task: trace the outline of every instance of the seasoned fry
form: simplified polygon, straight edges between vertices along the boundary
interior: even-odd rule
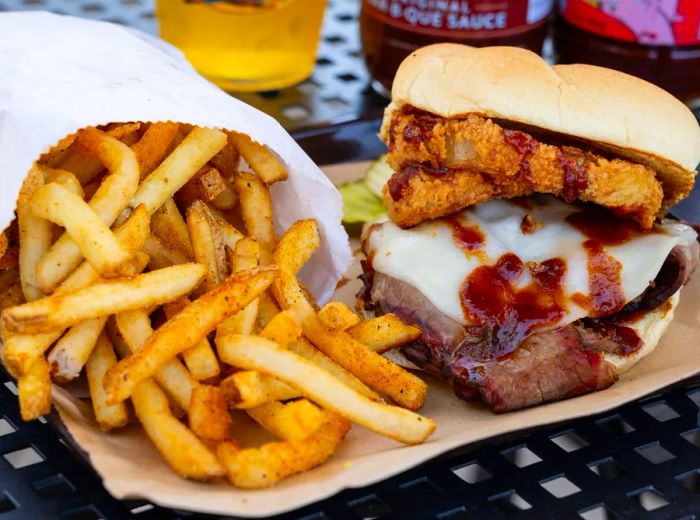
[[[206,165],[200,170],[177,192],[176,196],[180,202],[187,204],[197,201],[212,202],[229,188],[229,186],[224,179],[219,170],[214,167]]]
[[[86,364],[86,371],[90,395],[94,414],[101,429],[106,431],[126,425],[130,419],[125,403],[119,403],[113,406],[107,403],[103,382],[104,375],[109,367],[113,366],[117,361],[112,344],[104,331],[99,337],[93,350]]]
[[[149,235],[149,224],[150,218],[144,206],[139,206],[130,216],[128,220],[114,231],[114,235],[133,258],[124,266],[125,276],[131,276],[139,273],[145,268],[148,258],[144,260],[143,253],[140,251]],[[83,288],[99,280],[100,275],[89,262],[83,262],[73,273],[56,288],[55,293],[63,293]]]
[[[381,401],[379,395],[370,389],[354,375],[339,365],[330,358],[317,349],[304,337],[300,337],[285,346],[296,354],[312,362],[327,371],[347,385],[372,400]],[[276,303],[266,293],[260,299],[258,322],[258,326],[264,329],[260,334],[265,337],[265,329],[267,325],[280,311]],[[295,322],[299,323],[295,316]],[[284,342],[279,344],[284,346]]]
[[[20,377],[17,383],[21,417],[25,421],[33,420],[48,413],[51,408],[51,382],[48,362],[43,357],[39,357],[33,365],[31,369],[27,374]]]
[[[188,409],[189,425],[190,429],[200,438],[213,441],[222,441],[230,438],[230,428],[233,422],[226,403],[219,388],[214,386],[206,385],[198,385],[193,390]]]
[[[229,140],[223,149],[209,161],[222,175],[222,179],[226,189],[210,201],[214,207],[223,210],[232,209],[237,203],[238,198],[234,188],[231,182],[238,171],[240,156],[238,151]]]
[[[394,314],[386,314],[381,316],[358,323],[347,330],[348,334],[361,343],[378,353],[382,353],[395,348],[417,340],[421,335],[421,329],[415,326],[404,323],[399,317]]]
[[[217,335],[230,333],[243,334],[248,334],[252,333],[254,328],[258,310],[258,298],[255,298],[241,311],[222,322],[217,328]],[[260,249],[256,241],[250,238],[242,238],[236,245],[231,259],[232,271],[239,272],[254,268],[258,266],[259,262]]]
[[[282,440],[291,442],[304,440],[314,433],[324,422],[324,412],[318,407],[306,399],[299,399],[288,403],[270,402],[246,410],[247,414],[269,432]]]
[[[271,284],[276,274],[276,268],[270,267],[241,273],[236,273],[229,277],[222,285],[191,303],[157,330],[141,348],[129,358],[121,361],[110,370],[104,380],[111,402],[118,402],[127,398],[139,382],[153,375],[159,366],[176,355],[196,345],[223,320],[239,311]]]
[[[271,254],[276,241],[273,224],[272,208],[270,194],[262,180],[255,175],[244,172],[239,172],[234,179],[234,183],[239,196],[241,211],[248,235],[257,240],[261,249],[260,253],[261,265],[266,265],[270,263]]]
[[[325,328],[332,332],[337,332],[345,330],[359,323],[360,319],[348,306],[340,302],[330,302],[321,309],[318,314],[318,318]]]
[[[274,342],[281,346],[286,346],[300,338],[303,331],[300,324],[291,311],[283,311],[276,314],[264,327],[259,335]]]
[[[3,324],[7,331],[21,333],[37,333],[58,330],[85,320],[116,313],[163,303],[174,299],[192,290],[204,275],[205,268],[198,264],[184,264],[162,269],[121,280],[102,282],[73,292],[56,294],[36,301],[6,309],[2,313]]]
[[[151,379],[146,379],[135,387],[132,397],[135,412],[147,435],[172,468],[181,476],[199,480],[205,480],[224,475],[226,471],[214,454],[183,424],[174,417],[169,408],[168,400],[164,392]]]
[[[206,337],[194,346],[182,352],[182,356],[188,369],[196,381],[200,381],[218,376],[221,370],[216,356],[207,338]],[[167,319],[171,319],[190,302],[189,298],[183,296],[174,301],[164,305],[163,309]]]
[[[23,184],[18,199],[17,215],[19,236],[19,267],[22,290],[26,301],[33,301],[43,296],[36,275],[36,268],[38,263],[51,246],[52,238],[52,223],[47,220],[38,217],[33,213],[30,203],[31,198],[36,191],[44,182],[44,178],[37,168],[33,168],[28,177]]]
[[[219,130],[197,127],[196,126],[169,156],[163,160],[160,164],[141,184],[130,202],[129,207],[133,208],[143,203],[152,214],[170,198],[212,157],[226,144],[226,135]]]
[[[234,443],[228,442],[221,443],[217,449],[217,454],[226,467],[228,477],[233,485],[246,489],[257,489],[271,486],[276,482],[289,476],[318,466],[333,455],[349,430],[351,425],[346,419],[326,411],[324,423],[308,438],[302,441],[269,443],[259,448],[251,448],[240,450]]]
[[[200,201],[196,201],[187,209],[187,226],[189,233],[195,260],[208,268],[201,288],[206,292],[212,290],[222,283],[228,275],[228,265],[226,259],[225,245],[219,228],[213,224],[213,220],[206,206]]]
[[[231,407],[242,409],[249,409],[273,401],[281,401],[301,397],[301,392],[275,377],[255,371],[249,370],[234,373],[221,381],[220,387],[225,400]]]
[[[86,129],[79,132],[73,145],[83,152],[96,157],[108,168],[110,175],[105,178],[100,187],[90,201],[89,206],[107,226],[111,225],[131,199],[137,188],[139,177],[138,165],[132,151],[123,143],[95,129]],[[83,256],[80,249],[67,233],[64,233],[51,247],[37,267],[37,278],[43,293],[48,294],[78,266]]]
[[[288,176],[284,167],[271,151],[261,144],[251,140],[249,136],[231,131],[228,135],[229,142],[233,143],[245,160],[251,167],[256,174],[269,186],[279,181],[286,180]]]
[[[173,199],[169,198],[165,202],[152,216],[152,230],[155,236],[170,248],[178,250],[181,253],[189,260],[193,259],[194,257],[186,222],[180,213]]]
[[[155,235],[150,235],[146,240],[144,246],[144,251],[149,255],[149,265],[151,269],[160,269],[176,265],[187,263],[188,261],[187,257],[177,250],[166,247]]]
[[[89,358],[106,323],[107,315],[99,318],[88,320],[71,327],[61,338],[51,351],[48,357],[53,379],[63,383],[77,378]]]
[[[266,339],[254,336],[241,336],[231,335],[218,339],[217,344],[220,357],[225,362],[245,369],[262,371],[275,376],[300,390],[309,399],[328,409],[332,410],[369,429],[404,443],[413,444],[422,442],[431,434],[435,427],[435,422],[406,409],[372,401],[347,386],[327,372],[301,357]]]
[[[213,217],[214,223],[220,230],[226,247],[232,250],[235,250],[235,244],[245,236],[240,232],[231,224],[214,208],[209,207],[211,217]]]
[[[62,186],[69,191],[83,198],[84,198],[84,193],[83,188],[76,176],[70,172],[65,170],[55,169],[39,165],[36,166],[42,175],[45,183],[47,184],[52,183],[56,183]]]
[[[0,257],[4,256],[5,253],[8,247],[8,240],[6,235],[5,232],[0,232]]]
[[[314,220],[296,222],[280,239],[273,253],[273,262],[280,267],[280,274],[273,284],[273,291],[278,301],[283,307],[292,309],[302,325],[305,335],[318,349],[370,387],[387,395],[396,403],[411,410],[418,410],[425,401],[427,394],[427,385],[421,379],[369,349],[344,332],[332,333],[328,332],[319,321],[314,310],[294,276],[303,264],[298,259],[308,259],[319,243],[318,229]]]
[[[123,274],[125,264],[130,260],[130,255],[109,228],[83,199],[54,182],[40,187],[34,194],[31,200],[31,209],[35,216],[51,221],[65,228],[70,238],[78,247],[82,255],[105,277],[115,277]]]
[[[59,154],[56,161],[48,161],[47,165],[65,170],[73,173],[82,185],[87,184],[104,169],[105,165],[102,163],[100,158],[87,151],[79,144],[75,144],[75,138],[70,145],[65,154]],[[120,141],[128,146],[137,140],[141,123],[126,123],[110,129],[105,132],[107,136],[111,137]]]
[[[131,146],[139,165],[140,173],[140,179],[142,180],[152,172],[163,160],[180,126],[178,123],[168,122],[157,122],[150,125],[139,140]]]
[[[163,363],[154,373],[154,378],[158,383],[173,399],[180,407],[186,410],[189,405],[193,391],[197,384],[192,376],[177,358],[172,358]],[[138,352],[154,333],[148,314],[142,309],[120,313],[115,316],[115,324],[131,354]],[[105,390],[108,384],[104,380]]]

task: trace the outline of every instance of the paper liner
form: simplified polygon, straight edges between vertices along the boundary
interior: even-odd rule
[[[11,221],[21,183],[34,161],[62,138],[81,128],[116,122],[140,121],[145,122],[172,121],[244,132],[273,150],[285,162],[290,180],[273,186],[272,193],[276,229],[279,233],[301,218],[316,218],[321,226],[322,245],[302,274],[303,280],[322,302],[332,293],[337,278],[348,266],[350,259],[346,233],[340,224],[342,198],[305,153],[273,118],[233,98],[198,75],[178,51],[162,41],[119,25],[45,13],[0,13],[0,178],[0,231]]]
[[[245,491],[235,489],[224,483],[199,484],[183,480],[174,474],[136,427],[108,435],[101,433],[90,418],[90,412],[79,408],[75,399],[59,388],[56,397],[61,417],[77,443],[88,453],[93,465],[103,478],[106,488],[117,498],[143,498],[164,506],[210,513],[255,517],[274,515],[320,500],[349,487],[360,487],[382,480],[454,448],[502,434],[597,413],[613,408],[700,372],[700,351],[697,340],[700,323],[700,277],[696,276],[682,292],[681,301],[669,330],[655,351],[626,373],[608,390],[512,413],[496,415],[482,405],[466,403],[457,399],[446,383],[430,378],[429,400],[420,412],[434,419],[439,427],[424,445],[406,447],[355,425],[339,452],[328,463],[307,473],[290,478],[267,490]],[[327,168],[330,177],[337,182],[362,176],[366,164]],[[337,298],[351,305],[358,285],[356,281],[343,286],[336,294]],[[357,258],[346,278],[353,278],[360,272]]]

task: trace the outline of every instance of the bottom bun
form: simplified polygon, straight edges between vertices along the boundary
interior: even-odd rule
[[[604,352],[604,359],[614,366],[618,374],[624,373],[644,357],[653,352],[660,340],[667,330],[672,320],[680,298],[680,289],[666,301],[655,309],[647,313],[635,322],[626,326],[633,329],[642,340],[642,347],[632,354],[624,356]],[[393,362],[407,369],[422,370],[404,356],[398,348],[385,353],[384,356]]]
[[[675,310],[678,304],[680,296],[680,289],[663,303],[653,310],[644,315],[634,323],[625,325],[635,330],[642,341],[642,347],[632,354],[625,356],[607,353],[604,354],[604,359],[615,366],[618,374],[621,374],[629,369],[641,359],[651,353],[657,346],[661,338],[667,330],[673,318]]]

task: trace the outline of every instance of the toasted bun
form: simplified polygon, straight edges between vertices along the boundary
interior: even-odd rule
[[[581,138],[595,146],[637,163],[645,164],[656,170],[664,189],[666,206],[683,199],[692,189],[696,167],[700,161],[700,126],[689,109],[671,94],[641,79],[609,69],[582,64],[549,66],[541,57],[527,50],[513,47],[497,47],[477,48],[455,44],[435,44],[418,50],[405,59],[398,70],[393,83],[392,102],[385,114],[385,129],[394,110],[409,105],[448,118],[470,113],[478,113]]]
[[[643,358],[653,352],[660,340],[667,330],[672,320],[679,301],[680,291],[678,291],[662,305],[645,315],[633,324],[628,326],[636,331],[643,343],[641,348],[630,356],[621,356],[604,352],[604,359],[609,362],[615,367],[618,374],[625,372]],[[408,369],[421,370],[410,361],[401,353],[399,349],[395,349],[383,354],[392,361]]]

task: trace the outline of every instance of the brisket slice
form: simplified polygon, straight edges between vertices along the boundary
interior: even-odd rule
[[[613,326],[620,318],[613,316],[593,322],[585,319],[557,329],[537,333],[528,337],[512,354],[491,362],[478,362],[469,353],[479,342],[483,331],[476,327],[466,327],[441,313],[421,292],[407,283],[371,270],[368,266],[364,280],[372,285],[364,291],[365,302],[368,295],[379,313],[393,312],[404,320],[420,327],[424,333],[420,340],[402,349],[404,355],[423,370],[451,381],[458,397],[467,400],[481,399],[498,412],[510,411],[545,402],[568,398],[608,387],[618,379],[614,366],[603,359],[604,352],[629,353],[629,342],[622,344],[615,335],[608,333],[608,325]],[[665,301],[683,285],[692,271],[697,257],[697,251],[688,252],[676,247],[653,285],[640,297],[636,299],[619,313],[622,318],[654,308]]]

